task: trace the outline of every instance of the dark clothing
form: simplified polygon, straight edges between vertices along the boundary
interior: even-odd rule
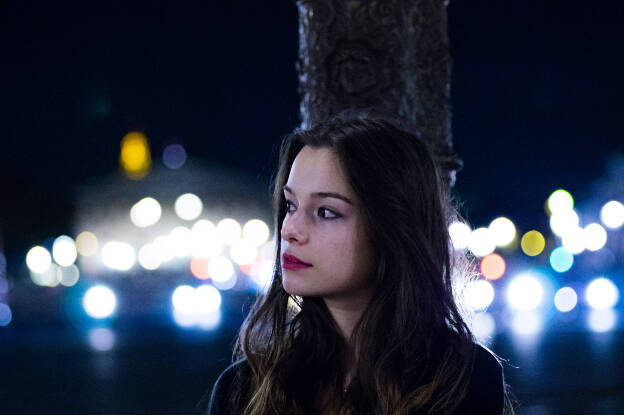
[[[502,369],[501,365],[491,353],[480,345],[475,348],[475,357],[469,389],[465,398],[454,414],[459,415],[503,415],[504,397],[504,385]],[[238,366],[243,365],[243,373],[250,377],[250,370],[244,360],[235,363],[226,368],[216,381],[210,399],[207,415],[230,415],[227,406]]]

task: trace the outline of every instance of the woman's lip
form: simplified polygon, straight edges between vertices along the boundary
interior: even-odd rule
[[[285,261],[282,264],[283,268],[287,270],[295,271],[297,270],[311,267],[311,265],[309,265],[297,262]]]
[[[312,265],[305,262],[296,257],[296,256],[285,253],[283,255],[283,262],[285,263],[289,263],[294,265],[311,266],[313,266]]]

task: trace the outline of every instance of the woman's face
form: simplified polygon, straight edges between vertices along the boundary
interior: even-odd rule
[[[358,300],[370,296],[373,255],[358,199],[347,180],[337,157],[331,149],[304,146],[293,162],[287,182],[283,190],[286,201],[286,215],[282,224],[281,237],[282,271],[284,288],[290,295],[322,297],[326,300]]]

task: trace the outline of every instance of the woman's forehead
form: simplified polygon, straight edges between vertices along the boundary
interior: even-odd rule
[[[316,148],[308,146],[304,146],[295,159],[291,167],[289,176],[286,185],[297,194],[301,193],[330,192],[343,194],[348,197],[354,197],[353,191],[347,180],[339,159],[333,150],[325,147]]]

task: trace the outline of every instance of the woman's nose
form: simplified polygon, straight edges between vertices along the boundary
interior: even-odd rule
[[[305,219],[295,212],[295,214],[287,215],[284,219],[281,231],[281,235],[282,239],[287,241],[291,243],[297,243],[301,244],[306,242],[308,238],[307,233],[305,230],[305,224],[301,222]]]

